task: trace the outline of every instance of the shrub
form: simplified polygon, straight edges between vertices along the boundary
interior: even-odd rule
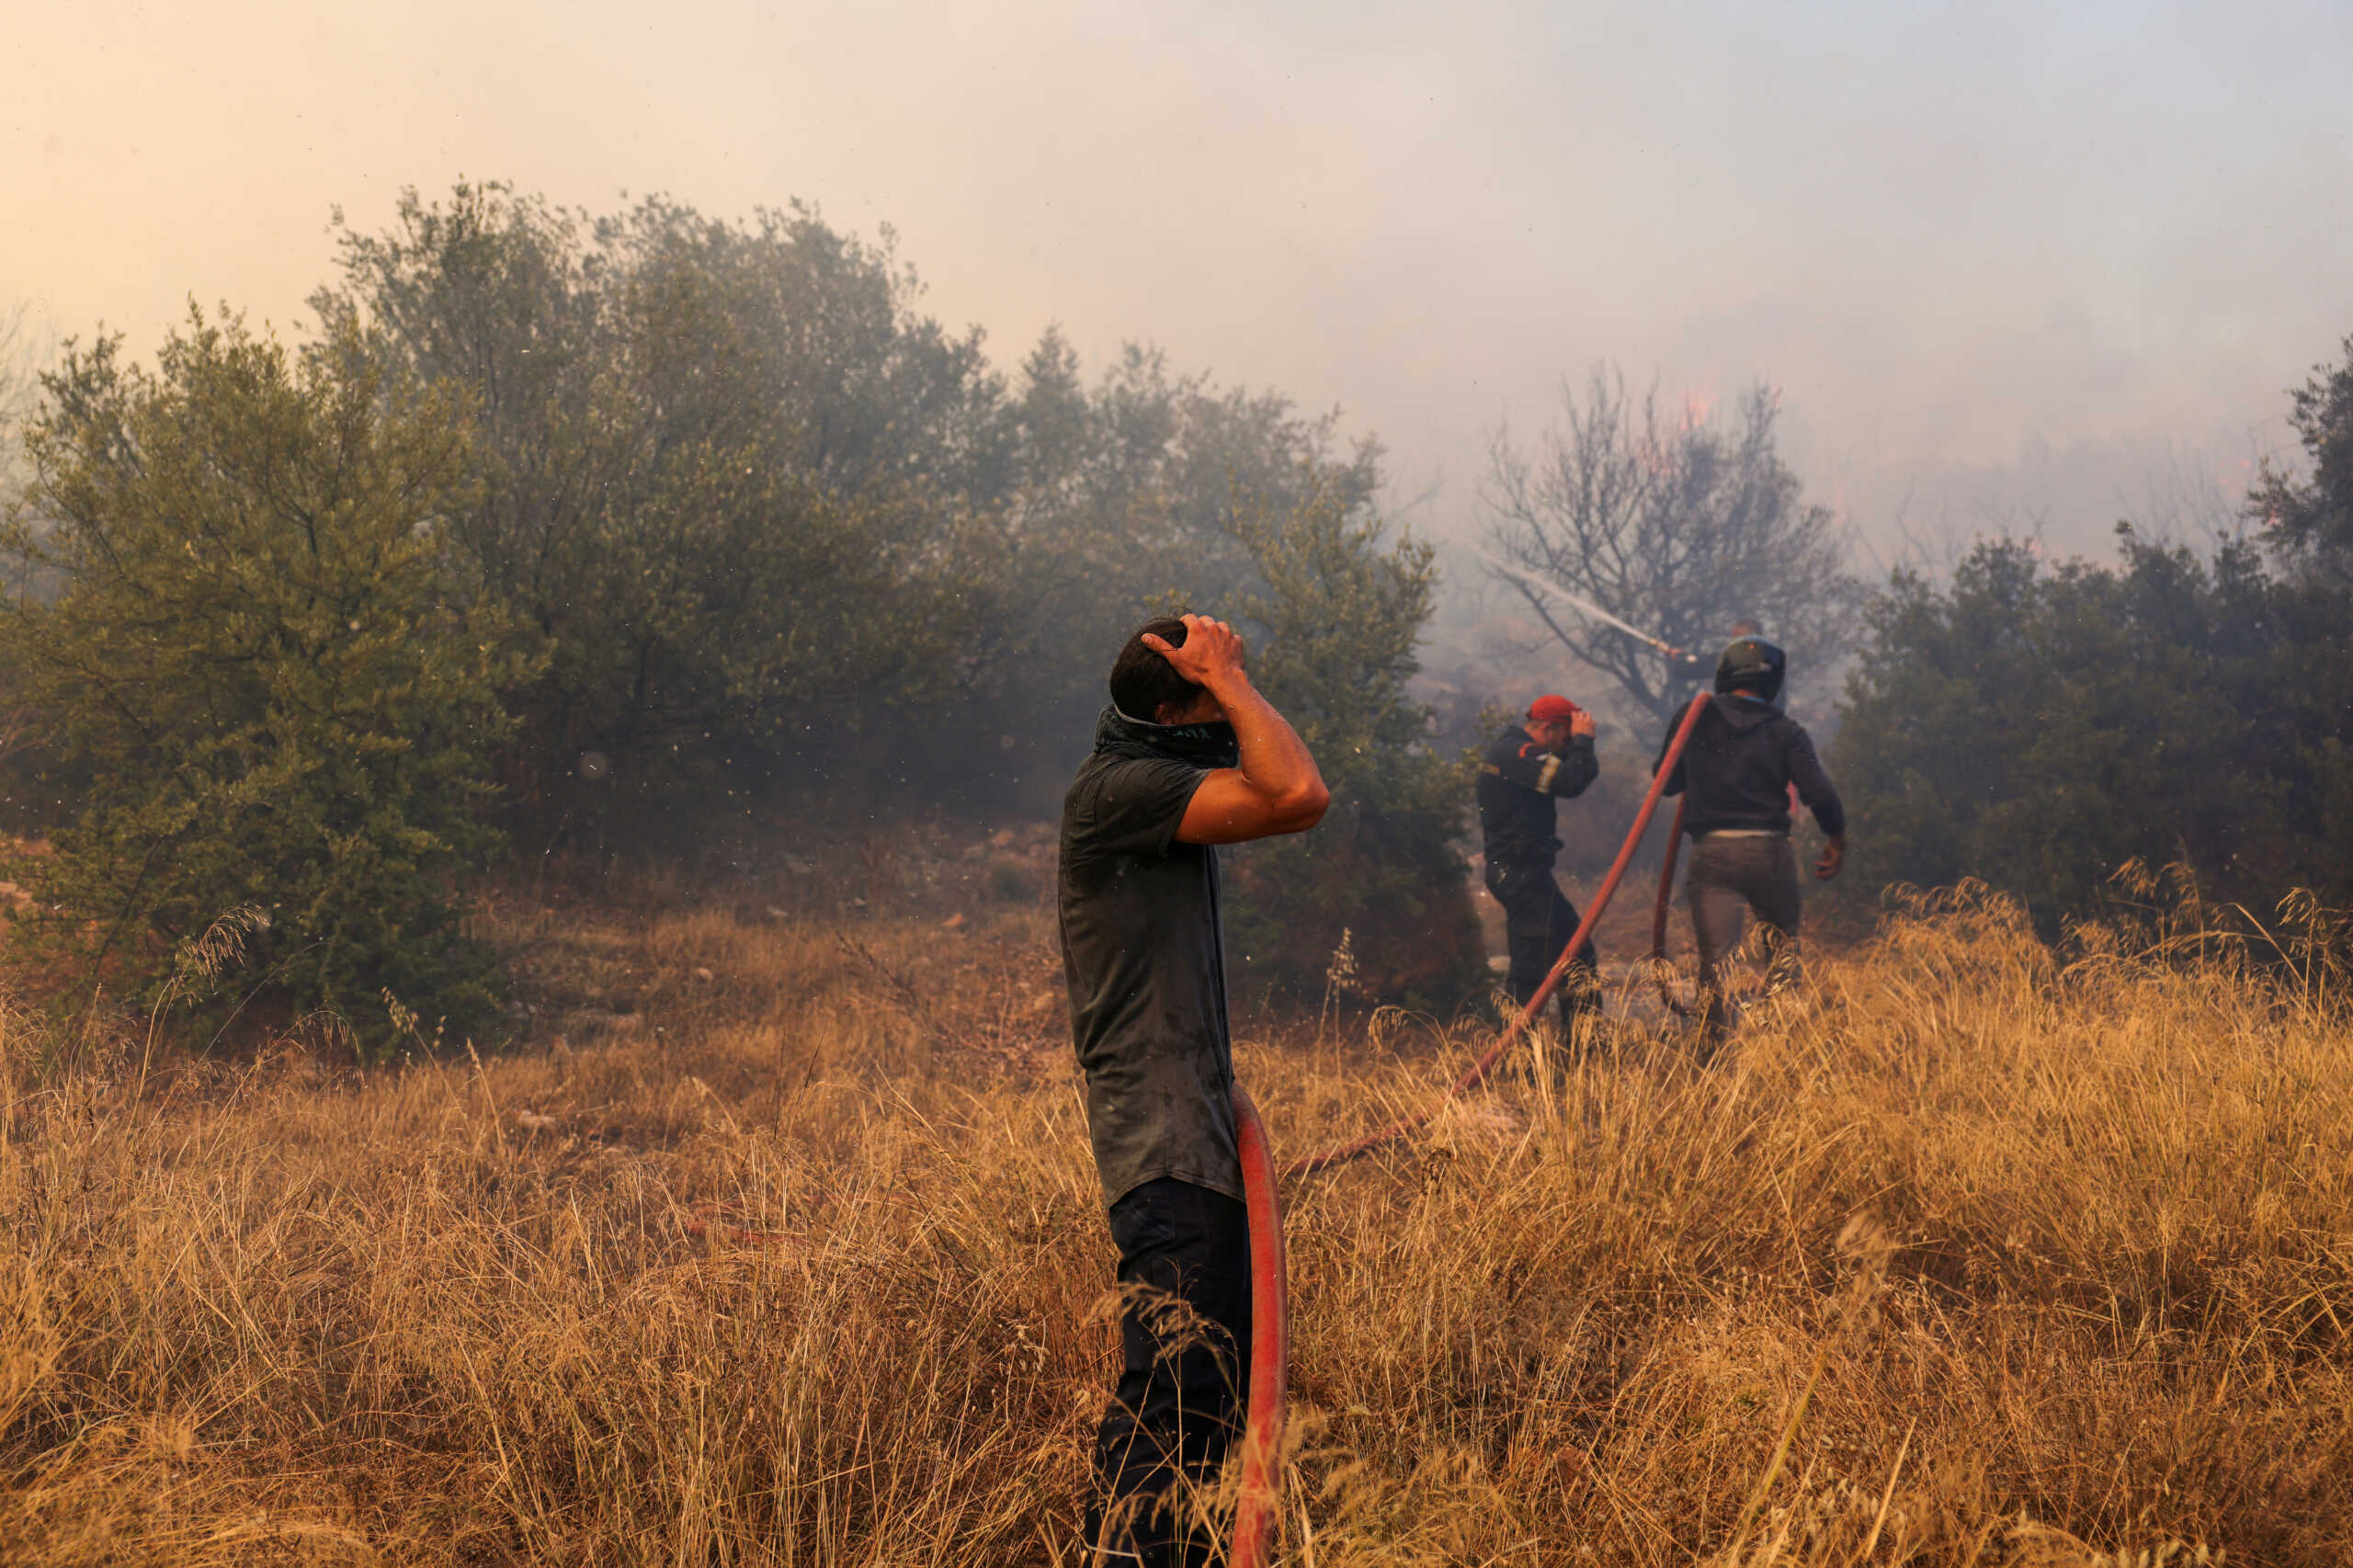
[[[1252,655],[1253,679],[1306,740],[1332,792],[1332,806],[1316,830],[1234,852],[1228,929],[1236,982],[1306,1000],[1317,996],[1345,935],[1354,956],[1353,986],[1370,999],[1444,1008],[1469,993],[1483,973],[1483,949],[1461,858],[1453,846],[1469,793],[1465,768],[1429,745],[1429,711],[1407,693],[1437,579],[1431,547],[1407,537],[1384,549],[1381,520],[1327,489],[1292,507],[1247,511],[1233,523],[1266,586],[1241,598],[1236,613],[1260,635],[1261,650]]]
[[[29,858],[17,874],[38,899],[49,937],[85,957],[91,974],[153,998],[185,947],[224,911],[250,905],[268,917],[231,984],[266,1013],[332,1009],[381,1046],[401,1010],[473,1031],[496,1016],[493,957],[463,933],[465,876],[493,846],[480,820],[489,750],[507,730],[494,688],[517,673],[498,625],[449,574],[444,530],[472,485],[469,420],[460,397],[389,378],[355,334],[340,332],[294,362],[277,341],[194,312],[149,372],[121,361],[115,338],[67,353],[28,438],[37,471],[28,511],[10,527],[13,552],[55,593],[22,596],[0,616],[0,637],[38,725],[40,752],[28,779],[50,812],[54,854]]]
[[[1870,608],[1865,654],[1851,678],[1829,762],[1852,814],[1857,863],[1848,898],[1895,881],[1937,887],[1975,876],[2024,901],[2046,933],[2105,903],[2111,872],[2129,860],[2189,866],[2213,895],[2267,908],[2294,886],[2316,887],[2334,899],[2353,889],[2353,727],[2337,690],[2352,623],[2341,591],[2269,572],[2252,542],[2227,540],[2204,562],[2185,548],[2150,543],[2123,529],[2121,565],[2044,562],[2022,543],[1982,544],[1943,586],[1901,573]]]

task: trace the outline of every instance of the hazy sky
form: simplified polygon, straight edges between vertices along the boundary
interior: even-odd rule
[[[1784,387],[1794,449],[1817,491],[1884,541],[1901,507],[1915,531],[2044,515],[2057,541],[2095,545],[2115,515],[2236,485],[2253,450],[2280,442],[2283,393],[2353,327],[2353,5],[1833,4],[1120,5],[1007,0],[987,6],[418,3],[379,6],[16,1],[0,33],[0,307],[21,301],[60,334],[117,325],[143,351],[192,295],[289,325],[329,267],[329,209],[379,225],[400,187],[494,176],[595,209],[657,189],[719,215],[801,197],[851,230],[892,223],[943,320],[983,324],[1006,367],[1055,319],[1096,364],[1125,337],[1158,340],[1182,366],[1335,404],[1390,443],[1400,496],[1443,482],[1423,519],[1444,532],[1465,526],[1487,430],[1544,422],[1562,378],[1604,358],[1702,401],[1762,374]]]

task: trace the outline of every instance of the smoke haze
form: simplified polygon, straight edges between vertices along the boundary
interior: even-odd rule
[[[243,1],[188,9],[79,0],[14,17],[0,157],[0,305],[22,300],[51,332],[85,335],[103,318],[143,353],[193,296],[290,325],[330,267],[329,209],[378,228],[400,187],[494,177],[597,210],[660,189],[719,216],[801,198],[858,233],[892,224],[943,322],[983,324],[1003,367],[1057,320],[1096,367],[1125,338],[1159,341],[1181,366],[1345,409],[1390,445],[1396,499],[1432,532],[1467,535],[1487,432],[1550,419],[1561,378],[1608,358],[1701,405],[1763,374],[1784,387],[1792,460],[1880,551],[1960,529],[2040,526],[2056,546],[2099,549],[2115,516],[2226,514],[2256,452],[2279,446],[2283,393],[2353,325],[2353,98],[2342,92],[2353,14],[2336,5],[1822,6],[1769,14],[1733,5],[1363,5],[1101,6],[1036,0],[983,7],[415,4],[366,9]]]

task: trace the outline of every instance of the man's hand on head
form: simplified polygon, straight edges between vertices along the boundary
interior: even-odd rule
[[[1162,655],[1180,677],[1215,692],[1222,683],[1245,677],[1246,645],[1228,624],[1207,616],[1187,614],[1180,618],[1188,629],[1186,641],[1180,647],[1154,633],[1146,633],[1142,639],[1144,645]]]
[[[1180,647],[1155,634],[1144,634],[1143,645],[1166,660],[1173,672],[1201,687],[1235,733],[1238,767],[1208,770],[1193,793],[1176,829],[1176,841],[1191,845],[1227,844],[1307,830],[1321,819],[1331,800],[1311,754],[1289,723],[1246,680],[1245,642],[1227,624],[1208,616],[1182,616],[1186,639]]]
[[[1579,709],[1566,721],[1528,721],[1526,729],[1533,740],[1546,752],[1555,756],[1566,756],[1575,740],[1591,738],[1595,733],[1595,723],[1590,712]]]

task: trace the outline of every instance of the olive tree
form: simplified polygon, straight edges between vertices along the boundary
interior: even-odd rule
[[[1259,585],[1237,595],[1231,610],[1256,642],[1252,678],[1302,733],[1332,792],[1332,805],[1317,830],[1232,851],[1234,891],[1228,919],[1236,980],[1261,989],[1312,999],[1328,976],[1373,999],[1443,1010],[1473,992],[1483,976],[1483,948],[1462,860],[1451,843],[1461,827],[1470,778],[1463,762],[1433,747],[1429,710],[1409,690],[1438,580],[1432,547],[1409,536],[1393,537],[1370,506],[1351,505],[1345,487],[1315,483],[1309,475],[1301,502],[1241,511],[1233,528],[1257,571]]]
[[[489,752],[507,732],[495,690],[526,672],[501,621],[453,571],[450,528],[477,494],[471,414],[460,394],[392,376],[365,343],[340,334],[298,358],[274,340],[194,312],[149,370],[125,361],[115,338],[67,350],[28,434],[34,481],[6,545],[57,585],[53,596],[21,593],[0,609],[0,646],[37,726],[37,767],[17,787],[45,794],[53,854],[25,858],[13,872],[36,896],[37,924],[115,986],[152,998],[218,916],[250,911],[241,994],[294,1013],[328,1008],[379,1044],[409,1015],[472,1033],[494,1022],[498,989],[492,954],[466,935],[464,888],[494,842],[482,822]]]

